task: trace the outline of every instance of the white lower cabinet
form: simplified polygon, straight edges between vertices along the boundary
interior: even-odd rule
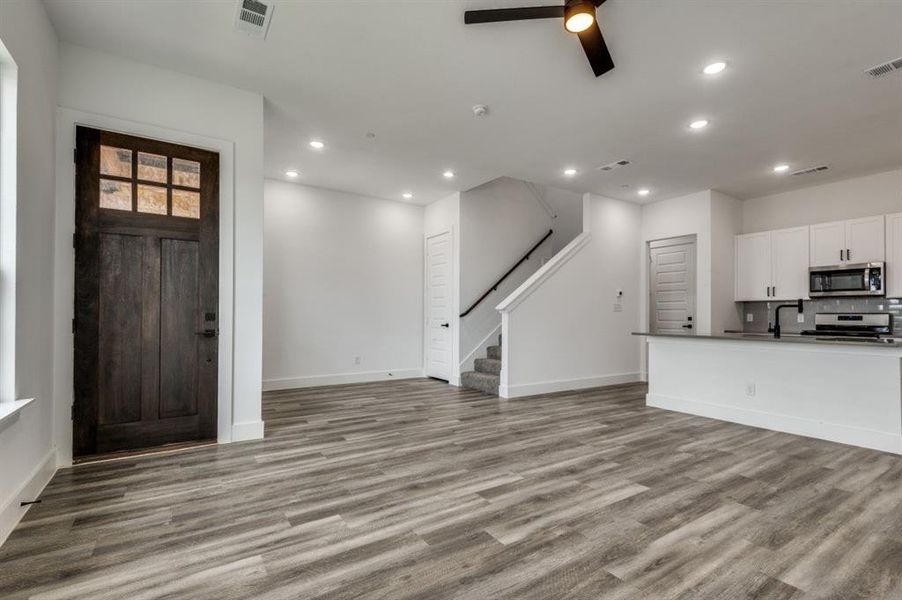
[[[747,301],[788,300],[808,297],[809,235],[809,227],[794,228],[736,236],[735,249],[735,301]]]

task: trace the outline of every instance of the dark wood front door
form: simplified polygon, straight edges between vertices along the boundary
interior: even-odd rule
[[[74,361],[74,452],[75,456],[216,438],[218,295],[218,153],[78,126],[76,156],[76,197]]]

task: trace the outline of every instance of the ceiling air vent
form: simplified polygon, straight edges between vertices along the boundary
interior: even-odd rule
[[[264,2],[260,0],[239,0],[235,20],[235,28],[240,31],[254,37],[266,38],[269,27],[273,10],[272,4]]]
[[[631,161],[625,160],[619,160],[614,162],[606,164],[596,168],[596,170],[603,171],[610,171],[629,165]]]
[[[902,70],[902,57],[901,57],[894,60],[866,69],[866,73],[875,78],[883,76],[897,70]]]
[[[828,170],[830,168],[824,164],[819,166],[813,167],[799,170],[791,173],[792,176],[812,174]]]

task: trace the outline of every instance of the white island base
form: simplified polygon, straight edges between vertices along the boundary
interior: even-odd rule
[[[873,344],[820,344],[809,341],[766,341],[759,339],[690,336],[680,337],[648,335],[649,370],[648,406],[676,411],[778,431],[895,453],[902,454],[902,347]]]

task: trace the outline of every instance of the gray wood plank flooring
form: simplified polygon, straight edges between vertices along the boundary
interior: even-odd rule
[[[902,457],[644,407],[644,385],[627,385],[507,401],[425,379],[269,393],[264,397],[265,440],[85,465],[60,471],[0,551],[0,599],[109,599],[466,599],[545,600],[566,599],[902,598]]]

